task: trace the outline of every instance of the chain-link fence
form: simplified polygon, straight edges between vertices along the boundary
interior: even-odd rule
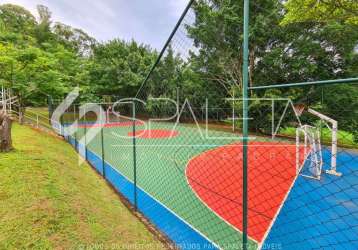
[[[281,1],[251,1],[251,25],[248,68],[248,98],[241,96],[245,86],[245,51],[243,45],[244,8],[241,2],[196,0],[190,2],[154,65],[134,98],[122,99],[115,103],[99,103],[99,112],[86,110],[90,104],[71,105],[62,117],[63,134],[86,160],[90,162],[125,198],[175,244],[182,249],[307,249],[358,249],[358,88],[353,83],[357,56],[351,53],[357,43],[356,26],[333,27],[314,23],[283,25],[284,7]],[[354,42],[345,45],[335,38],[337,34]],[[245,115],[244,103],[248,104],[248,116]],[[317,80],[347,78],[335,81]],[[247,123],[248,135],[242,129]],[[94,133],[90,133],[93,128],[100,128]]]
[[[65,132],[67,127],[77,120],[77,128],[71,136],[65,133],[66,137],[84,158],[160,230],[177,244],[188,242],[202,248],[240,249],[242,242],[242,141],[240,125],[241,117],[240,111],[235,113],[236,118],[228,114],[221,119],[210,119],[209,110],[205,112],[204,119],[189,107],[185,116],[178,115],[174,117],[153,117],[145,111],[145,107],[142,102],[124,101],[120,112],[119,104],[98,104],[103,108],[99,116],[106,117],[100,124],[96,124],[97,117],[92,111],[79,118],[79,106],[71,106],[62,119]],[[341,244],[352,247],[356,244],[356,222],[358,149],[357,138],[352,127],[353,121],[342,120],[346,113],[356,117],[356,112],[347,106],[329,108],[330,104],[321,100],[315,105],[306,101],[295,102],[288,98],[250,99],[250,135],[248,151],[248,232],[250,247],[293,249],[300,247],[307,249],[322,248],[335,248]],[[100,125],[100,131],[92,137],[89,130]],[[108,114],[109,105],[118,110]],[[235,131],[232,130],[232,121],[237,124]],[[232,102],[243,102],[238,98]]]

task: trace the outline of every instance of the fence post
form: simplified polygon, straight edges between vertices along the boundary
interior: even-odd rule
[[[78,128],[79,130],[78,124],[76,129],[75,127],[74,136],[75,145],[74,145],[76,152],[79,152],[78,147],[77,134]]]
[[[36,127],[39,128],[39,116],[40,115],[36,114]]]
[[[87,135],[86,137],[87,131],[87,126],[86,111],[86,105],[84,108],[84,141],[85,155],[85,159],[87,162]]]
[[[242,186],[243,194],[242,198],[243,200],[243,212],[242,216],[243,224],[243,239],[242,246],[243,250],[247,250],[248,244],[248,107],[249,103],[248,98],[248,81],[249,83],[248,74],[248,69],[249,57],[248,53],[249,47],[249,0],[244,0],[244,27],[243,56],[243,167],[243,188]]]
[[[77,136],[77,132],[79,128],[79,121],[77,121],[77,128],[75,129],[74,136],[75,149],[78,153],[78,145]],[[74,109],[73,107],[74,115],[74,121],[75,123],[77,119],[76,114],[76,106],[74,103]]]
[[[104,178],[106,178],[105,169],[105,154],[104,149],[105,151],[104,142],[104,128],[105,124],[101,124],[101,146],[102,152],[101,150],[102,156],[101,155],[102,159],[102,174]],[[101,111],[101,122],[103,121],[102,112],[102,108]]]
[[[53,103],[52,98],[49,94],[48,96],[48,113],[50,121],[52,120],[53,108]]]
[[[136,156],[136,126],[135,122],[136,112],[136,107],[135,102],[133,99],[132,113],[132,117],[133,135],[133,162],[134,180],[134,206],[136,212],[137,210],[137,175]]]
[[[64,130],[63,123],[64,125],[63,120],[63,113],[60,118],[60,135],[64,137]]]

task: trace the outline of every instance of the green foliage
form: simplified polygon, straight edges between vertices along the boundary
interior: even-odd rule
[[[353,142],[356,144],[358,144],[358,122],[357,124],[356,120],[352,126],[352,128]]]
[[[358,2],[354,0],[323,0],[319,1],[315,0],[290,0],[286,2],[287,14],[284,19],[282,23],[285,24],[296,22],[311,21],[325,22],[334,21],[344,22],[348,24],[353,24],[358,25]]]
[[[281,1],[271,0],[251,1],[250,36],[250,86],[265,85],[272,83],[288,83],[327,79],[357,77],[358,55],[355,49],[358,43],[358,26],[346,23],[331,22],[324,24],[320,22],[292,23],[282,26],[282,21],[285,17],[285,7]],[[241,93],[242,47],[243,6],[241,1],[203,1],[195,2],[194,7],[196,18],[194,24],[189,29],[189,33],[196,46],[200,48],[199,52],[191,56],[192,65],[196,65],[194,69],[206,82],[207,92],[220,93],[224,96],[230,97],[232,89],[237,88],[236,93]],[[251,98],[284,97],[289,98],[296,102],[306,102],[307,98],[311,98],[311,105],[315,105],[321,98],[314,98],[321,92],[315,88],[308,88],[294,89],[293,88],[274,92],[270,91],[251,92]],[[267,127],[262,127],[262,124],[270,124],[269,103],[252,101],[250,107],[250,114],[254,117],[261,117],[260,121],[254,120],[250,122],[252,130],[267,131]],[[235,109],[240,110],[241,103],[237,101]],[[225,107],[224,102],[218,106]],[[333,96],[326,98],[337,99]],[[355,98],[350,95],[348,99]]]
[[[50,11],[47,7],[42,5],[37,5],[37,9],[39,16],[39,21],[35,29],[35,36],[37,40],[37,42],[41,45],[52,40],[54,36],[51,30],[51,15],[52,15]]]
[[[81,69],[88,62],[78,55],[79,48],[72,44],[72,39],[68,43],[73,46],[68,46],[58,34],[52,30],[51,12],[47,7],[39,5],[38,8],[39,18],[38,22],[30,12],[19,6],[8,4],[0,5],[0,83],[8,87],[11,87],[20,98],[21,105],[44,105],[46,101],[47,96],[50,95],[54,98],[60,98],[64,95],[69,92],[71,88],[78,85],[80,86],[88,84],[86,77],[89,73],[84,73]],[[76,42],[81,43],[80,36]],[[86,39],[89,39],[88,34]]]
[[[333,86],[329,88],[324,88],[323,91],[323,98],[322,112],[327,114],[339,122],[339,127],[345,130],[350,132],[355,133],[357,129],[358,115],[357,111],[358,109],[358,85],[340,85],[338,86]]]
[[[53,27],[53,32],[54,32],[59,43],[60,43],[70,50],[74,50],[75,52],[81,56],[90,56],[92,53],[92,49],[96,42],[94,38],[91,37],[86,33],[80,29],[72,28],[72,27],[62,23],[56,22],[54,26]]]
[[[343,130],[339,130],[338,133],[338,145],[341,146],[346,147],[357,148],[358,144],[354,135],[354,132],[356,135],[356,131],[351,133]],[[332,144],[332,133],[329,129],[325,127],[321,129],[322,143],[328,145]],[[296,128],[294,127],[286,127],[281,129],[280,128],[279,134],[282,135],[293,137],[293,138],[296,137]]]
[[[117,39],[100,44],[83,31],[61,23],[52,22],[50,10],[44,6],[38,6],[38,21],[29,11],[19,6],[6,4],[0,6],[0,83],[13,88],[20,97],[23,105],[44,105],[48,94],[54,99],[60,99],[74,87],[79,86],[81,90],[81,101],[102,101],[102,96],[134,97],[159,54],[148,46],[132,41],[128,42]],[[273,83],[288,83],[327,79],[357,77],[358,67],[358,25],[348,16],[347,5],[355,12],[356,3],[346,0],[340,0],[341,8],[329,17],[322,14],[325,7],[332,4],[330,0],[320,1],[317,8],[320,12],[320,19],[315,18],[312,12],[306,11],[308,18],[298,12],[310,5],[311,0],[299,1],[290,0],[284,5],[282,1],[272,0],[251,1],[250,34],[250,85],[255,86]],[[182,44],[171,43],[161,60],[138,97],[145,100],[150,96],[177,99],[178,94],[180,104],[188,99],[192,107],[200,110],[205,104],[205,99],[209,98],[209,107],[231,109],[233,104],[237,113],[241,112],[242,103],[224,100],[233,96],[240,97],[242,88],[242,46],[243,6],[241,1],[221,0],[196,0],[192,8],[195,18],[185,27],[196,48],[192,52]],[[325,91],[326,100],[321,107],[322,111],[337,119],[345,130],[355,132],[351,125],[356,118],[354,112],[337,112],[336,107],[340,104],[347,109],[358,109],[356,102],[357,88],[350,86],[337,86]],[[263,98],[285,97],[297,102],[303,102],[313,106],[320,104],[322,88],[307,88],[250,92],[252,98]],[[261,121],[250,121],[252,131],[268,132],[269,128],[261,124],[270,124],[271,116],[268,103],[252,101],[250,105],[250,114],[255,117],[260,117]],[[164,104],[153,102],[148,107],[151,111],[162,109],[164,113],[171,113],[171,109],[166,111]],[[183,33],[179,32],[175,35],[179,40]],[[342,15],[348,18],[342,20]]]
[[[93,50],[93,56],[89,64],[89,80],[91,83],[91,92],[97,96],[110,95],[125,97],[131,97],[135,96],[136,92],[143,81],[146,74],[156,58],[156,53],[146,46],[137,44],[135,41],[127,42],[116,39],[104,44],[97,44]]]
[[[33,35],[34,30],[36,26],[36,22],[35,18],[29,11],[24,8],[20,6],[9,4],[3,4],[5,5],[0,5],[0,18],[5,26],[5,30],[9,32],[17,33],[21,33],[24,35]]]

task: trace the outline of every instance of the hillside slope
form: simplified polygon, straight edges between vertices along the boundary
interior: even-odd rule
[[[25,248],[47,249],[51,248],[62,249],[77,248],[114,249],[160,249],[165,248],[147,229],[120,201],[115,193],[95,171],[86,164],[78,167],[78,156],[71,146],[59,139],[43,133],[38,132],[28,127],[14,124],[13,136],[15,151],[5,154],[0,154],[0,249]]]

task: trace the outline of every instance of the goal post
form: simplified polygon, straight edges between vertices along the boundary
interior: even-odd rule
[[[331,165],[329,170],[326,170],[326,173],[329,174],[337,176],[342,176],[342,173],[338,172],[337,171],[337,158],[338,146],[337,148],[338,140],[338,122],[335,120],[321,113],[310,108],[308,110],[309,113],[318,117],[325,122],[327,126],[331,131],[332,135],[331,156]],[[328,125],[329,122],[331,126]]]
[[[308,159],[312,161],[310,164],[316,164],[315,162],[319,161],[316,156],[321,157],[322,152],[321,149],[321,141],[320,143],[321,134],[313,131],[318,128],[307,125],[300,125],[296,130],[296,152],[297,156],[296,163],[298,174],[304,166],[300,164],[300,149],[301,145],[300,138],[303,133],[304,137],[304,161],[311,157],[314,157],[314,159]],[[342,176],[343,173],[337,172],[337,164],[338,142],[338,121],[335,120],[313,109],[309,108],[307,110],[308,113],[317,117],[326,124],[332,135],[331,146],[331,152],[330,167],[325,173],[336,176]],[[294,109],[296,116],[300,117],[305,109],[304,105],[294,105]],[[307,147],[310,147],[310,153],[308,153]],[[314,169],[318,167],[312,165],[311,168]],[[308,164],[304,162],[303,164]]]
[[[320,180],[322,171],[323,162],[321,146],[320,136],[320,131],[315,127],[308,125],[304,125],[296,128],[296,168],[297,174],[301,174],[302,176],[315,179]],[[301,140],[302,134],[304,142],[302,146]],[[303,152],[303,157],[302,154],[302,150]]]

